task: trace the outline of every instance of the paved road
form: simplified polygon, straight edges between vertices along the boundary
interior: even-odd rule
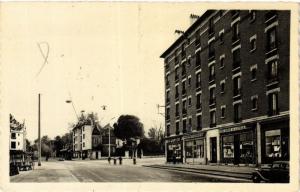
[[[133,165],[132,160],[124,160],[123,165],[115,165],[111,164],[109,165],[107,161],[101,160],[68,161],[60,161],[42,162],[42,166],[32,171],[22,172],[18,175],[11,177],[11,182],[225,182],[223,181],[230,182],[230,180],[219,178],[214,178],[192,173],[186,173],[169,170],[163,170],[144,167],[141,165],[150,164],[159,160],[152,159],[138,160],[138,165]]]

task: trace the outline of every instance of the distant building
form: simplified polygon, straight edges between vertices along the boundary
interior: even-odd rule
[[[101,148],[99,148],[99,144],[101,143],[101,136],[99,128],[95,125],[94,125],[90,122],[85,122],[83,123],[79,123],[74,127],[72,131],[73,133],[73,157],[78,158],[83,157],[81,158],[86,158],[97,159],[101,157]]]
[[[107,124],[102,128],[101,135],[102,139],[103,151],[102,150],[103,155],[108,156],[109,152],[109,138],[110,136],[110,155],[113,156],[115,154],[117,145],[117,140],[114,134],[114,128],[109,125],[111,124]],[[110,135],[109,136],[109,131],[110,131]]]
[[[20,123],[10,114],[10,146],[10,150],[15,152],[17,151],[21,151],[25,152],[26,150],[26,127],[24,121],[22,124]]]
[[[165,76],[165,113],[166,135],[165,140],[167,161],[174,160],[185,163],[194,163],[251,164],[271,163],[276,160],[289,160],[289,136],[290,132],[289,117],[289,107],[290,31],[290,11],[270,10],[208,10],[193,23],[160,57],[164,58]]]

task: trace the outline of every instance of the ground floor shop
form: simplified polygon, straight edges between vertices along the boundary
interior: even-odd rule
[[[182,135],[180,136],[178,136],[167,138],[165,142],[166,158],[167,162],[178,162],[183,163],[183,144]]]
[[[192,133],[185,136],[184,137],[184,161],[185,163],[196,164],[206,164],[207,162],[207,160],[205,150],[205,145],[206,141],[205,136],[205,132],[195,132],[197,133]]]
[[[220,133],[221,163],[230,164],[256,164],[256,124],[246,124],[244,125],[236,126],[223,129],[220,129]]]
[[[241,123],[227,126],[222,126],[211,129],[207,129],[197,132],[193,132],[188,134],[184,134],[166,138],[166,158],[167,162],[177,162],[193,164],[215,164],[236,165],[257,166],[261,164],[269,164],[278,160],[289,160],[290,152],[289,140],[290,136],[289,116],[283,116],[279,117],[270,117],[254,121],[249,121],[245,123]]]

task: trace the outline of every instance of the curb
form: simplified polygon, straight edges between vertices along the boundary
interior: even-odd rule
[[[179,167],[162,166],[158,165],[142,165],[145,167],[161,169],[175,170],[185,172],[189,172],[194,173],[211,175],[218,176],[224,176],[232,178],[241,179],[251,181],[251,173],[242,173],[226,171],[221,170],[221,171],[216,170],[202,169]]]

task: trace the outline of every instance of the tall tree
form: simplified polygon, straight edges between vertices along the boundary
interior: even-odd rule
[[[126,140],[127,145],[131,147],[133,156],[134,156],[137,145],[137,139],[139,138],[143,138],[144,136],[144,127],[142,123],[140,122],[139,118],[133,115],[121,115],[118,119],[117,123],[114,124],[114,133],[117,138],[124,140]]]
[[[117,123],[114,124],[114,133],[116,137],[120,139],[125,140],[140,138],[144,136],[144,127],[142,123],[140,122],[139,118],[133,115],[121,115],[118,119]]]

